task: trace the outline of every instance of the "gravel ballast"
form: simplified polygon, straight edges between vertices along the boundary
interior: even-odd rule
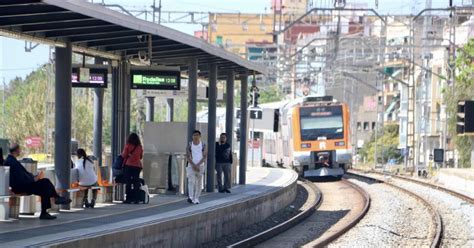
[[[434,232],[435,226],[431,218],[429,210],[420,201],[413,197],[388,185],[377,183],[363,181],[351,178],[349,181],[358,185],[367,191],[371,198],[371,205],[369,211],[361,221],[354,227],[342,236],[330,244],[329,247],[429,247],[431,243],[430,234]]]

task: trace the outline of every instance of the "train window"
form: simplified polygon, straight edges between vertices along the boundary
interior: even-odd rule
[[[363,123],[364,127],[364,131],[369,131],[369,122],[365,122]]]

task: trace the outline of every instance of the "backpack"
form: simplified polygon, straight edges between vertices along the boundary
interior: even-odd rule
[[[189,142],[187,149],[187,150],[192,157],[192,142],[193,141]],[[206,147],[206,144],[205,143],[201,141],[202,145],[202,152],[204,152]]]
[[[122,170],[123,168],[123,166],[126,162],[128,158],[128,156],[125,160],[122,156],[123,155],[118,155],[115,160],[113,164],[113,169],[116,170]],[[135,150],[138,147],[136,146],[135,146],[130,153],[132,154]]]

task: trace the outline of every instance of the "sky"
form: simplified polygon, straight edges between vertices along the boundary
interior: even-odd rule
[[[12,79],[18,76],[24,77],[40,65],[48,62],[49,46],[40,45],[31,52],[25,52],[25,42],[7,38],[0,38],[0,80],[4,79],[7,83]],[[162,0],[162,9],[165,11],[192,11],[215,12],[240,12],[261,13],[270,12],[271,0],[166,0]],[[418,11],[423,8],[426,0],[348,0],[347,3],[366,3],[369,8],[373,8],[378,12],[384,14],[407,14]],[[153,0],[104,0],[106,4],[119,4],[125,7],[145,7],[153,5]],[[169,26],[186,33],[191,34],[196,30],[202,29],[199,25],[176,24]],[[448,0],[431,0],[434,7],[446,7],[448,4]],[[312,0],[316,6],[328,6],[332,0]],[[472,3],[471,0],[454,0],[454,4],[458,5]],[[376,1],[378,2],[378,9],[375,5]],[[101,0],[94,0],[94,2],[101,2]],[[155,0],[157,5],[160,0]]]

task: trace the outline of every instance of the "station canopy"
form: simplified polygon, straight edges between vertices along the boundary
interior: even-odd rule
[[[83,0],[0,0],[0,35],[57,46],[65,46],[66,42],[71,42],[74,52],[81,53],[92,56],[118,60],[140,56],[150,58],[152,64],[187,67],[190,58],[198,58],[199,70],[202,76],[206,76],[209,63],[216,63],[220,70],[233,70],[237,73],[246,71],[250,73],[265,73],[265,66],[244,59],[219,47],[210,44],[203,40],[161,25],[142,20]]]

